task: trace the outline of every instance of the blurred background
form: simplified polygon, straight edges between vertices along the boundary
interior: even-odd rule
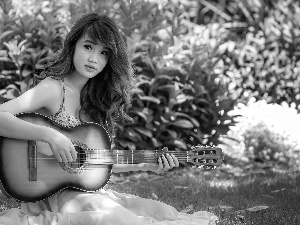
[[[300,135],[300,91],[300,3],[296,0],[139,0],[132,1],[118,0],[105,1],[89,0],[55,0],[51,1],[35,0],[1,0],[0,5],[0,103],[15,98],[30,88],[34,75],[39,73],[53,54],[62,47],[62,42],[74,21],[84,13],[93,12],[110,16],[117,24],[128,47],[131,59],[136,69],[136,85],[133,104],[128,113],[134,120],[133,125],[121,121],[118,125],[120,129],[117,142],[122,149],[159,149],[164,146],[177,150],[188,150],[196,144],[221,146],[226,155],[225,164],[242,165],[260,164],[298,170],[300,165],[300,143],[298,135]]]

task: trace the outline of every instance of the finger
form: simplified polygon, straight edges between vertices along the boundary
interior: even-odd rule
[[[63,162],[62,158],[61,157],[58,153],[56,153],[54,154],[55,158],[59,161],[57,162]]]
[[[175,165],[173,158],[170,154],[166,154],[167,160],[168,158],[168,163],[170,167],[170,169],[174,167]]]
[[[63,163],[67,164],[68,162],[67,158],[64,154],[60,154],[60,157]]]
[[[73,160],[71,152],[67,152],[66,151],[65,156],[67,160],[67,162],[71,163],[72,161],[73,163]]]
[[[176,158],[174,154],[171,154],[174,164],[175,167],[179,167],[179,162],[177,158],[177,156]]]
[[[74,163],[76,161],[77,157],[77,152],[74,147],[73,149],[72,147],[71,151],[71,155]]]
[[[162,157],[161,157],[163,161],[164,167],[163,165],[163,170],[164,172],[169,170],[170,168],[170,166],[166,157],[164,156],[166,155],[162,155]]]
[[[163,169],[162,157],[161,159],[161,156],[158,160],[159,165],[158,166],[157,171],[156,169],[157,173],[162,173]]]

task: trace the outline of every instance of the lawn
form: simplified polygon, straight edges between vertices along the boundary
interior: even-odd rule
[[[113,189],[119,192],[123,192],[137,195],[142,197],[154,199],[164,202],[173,206],[180,211],[190,213],[201,210],[211,211],[218,216],[220,225],[248,224],[261,225],[279,225],[283,224],[290,225],[300,225],[300,173],[279,169],[275,167],[253,166],[249,167],[232,167],[228,165],[224,165],[216,170],[210,171],[205,171],[189,167],[185,168],[179,168],[164,175],[160,175],[144,173],[135,173],[121,174],[117,176],[113,175],[109,183],[105,188]],[[18,203],[1,196],[1,210],[18,206]]]

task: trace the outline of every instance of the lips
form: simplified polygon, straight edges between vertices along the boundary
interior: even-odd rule
[[[90,65],[85,65],[85,67],[89,70],[96,70],[96,68],[94,66]]]

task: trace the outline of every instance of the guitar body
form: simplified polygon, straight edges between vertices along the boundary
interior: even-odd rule
[[[72,188],[85,191],[95,191],[103,187],[108,182],[113,164],[90,164],[85,168],[85,164],[84,159],[78,159],[76,169],[69,165],[67,169],[62,166],[53,155],[48,144],[43,142],[35,142],[36,151],[30,151],[30,141],[0,137],[0,177],[2,186],[7,194],[17,200],[25,202],[32,202],[42,200],[47,198],[54,194],[67,188]],[[17,117],[31,123],[49,127],[57,130],[65,135],[69,138],[85,144],[90,149],[110,149],[110,138],[105,129],[100,125],[93,123],[87,123],[71,128],[63,127],[53,122],[47,117],[34,113],[22,113]],[[80,173],[76,173],[79,165],[79,170],[83,169]]]

